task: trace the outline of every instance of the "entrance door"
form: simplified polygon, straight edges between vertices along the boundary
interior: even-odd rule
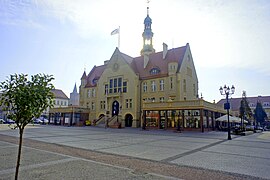
[[[131,114],[127,114],[125,117],[125,127],[132,127],[133,116]]]
[[[115,114],[117,116],[119,113],[119,102],[118,101],[114,101],[112,105],[112,118]]]

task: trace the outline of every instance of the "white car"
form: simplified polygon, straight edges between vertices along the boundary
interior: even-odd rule
[[[47,124],[49,123],[49,120],[44,118],[43,121],[46,125]]]
[[[33,121],[33,122],[38,124],[42,123],[42,120],[38,118]]]
[[[41,117],[39,118],[38,118],[34,121],[35,123],[44,124],[48,124],[49,122],[50,121],[42,117]]]
[[[0,124],[1,124],[5,123],[4,119],[0,119]]]
[[[10,124],[14,124],[16,122],[14,120],[8,119],[7,119],[5,123]]]

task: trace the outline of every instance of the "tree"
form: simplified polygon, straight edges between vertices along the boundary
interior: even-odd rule
[[[264,109],[263,108],[261,103],[259,102],[258,101],[255,109],[254,112],[254,118],[256,121],[255,125],[259,124],[257,123],[263,124],[265,122],[265,118],[267,118],[267,115]]]
[[[249,106],[249,102],[248,102],[246,97],[246,93],[247,92],[243,91],[241,103],[240,101],[239,116],[242,119],[248,118],[249,120],[252,116],[252,111],[250,107]]]
[[[15,176],[15,180],[19,179],[18,178],[18,174],[19,170],[21,153],[23,132],[24,132],[25,126],[29,123],[33,121],[33,119],[39,117],[44,110],[48,107],[52,107],[53,103],[52,99],[54,98],[51,91],[54,87],[51,82],[54,78],[50,75],[39,74],[31,76],[31,80],[28,80],[28,75],[22,74],[14,74],[0,84],[0,91],[2,92],[2,96],[0,98],[0,106],[3,106],[4,110],[8,112],[8,118],[15,120],[15,125],[14,129],[18,128],[20,137],[19,138],[19,146],[17,160]]]

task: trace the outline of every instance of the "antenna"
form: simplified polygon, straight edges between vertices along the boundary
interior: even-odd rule
[[[149,15],[149,6],[150,0],[147,0],[147,15]]]

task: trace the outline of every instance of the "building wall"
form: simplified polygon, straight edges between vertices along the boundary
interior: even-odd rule
[[[121,125],[124,125],[124,120],[127,114],[132,115],[133,119],[132,127],[138,127],[142,125],[141,116],[142,118],[142,106],[144,102],[159,102],[191,100],[197,99],[198,91],[198,81],[192,57],[189,48],[187,49],[182,65],[175,62],[168,63],[168,75],[163,77],[155,76],[155,78],[140,80],[139,77],[130,66],[130,64],[124,59],[119,51],[115,51],[102,74],[98,80],[96,87],[84,87],[87,82],[83,79],[80,88],[80,105],[86,107],[90,108],[89,120],[97,119],[102,115],[106,115],[106,109],[110,118],[112,114],[112,103],[115,101],[119,102],[120,110],[119,115],[119,119],[123,120]],[[123,82],[127,82],[127,92],[110,92],[109,84],[111,79],[113,80],[121,77]],[[153,81],[156,86],[154,92],[152,88]],[[108,85],[108,92],[106,95],[105,85]],[[164,88],[160,86],[164,82]],[[147,86],[147,90],[145,90],[145,86]]]
[[[96,117],[98,117],[102,114],[105,114],[105,109],[109,112],[109,117],[112,113],[112,103],[115,101],[119,102],[120,109],[119,116],[120,119],[124,119],[127,114],[131,114],[133,118],[133,126],[136,126],[140,114],[139,111],[139,78],[130,67],[130,66],[117,51],[112,57],[97,84],[97,94],[98,104],[96,111]],[[110,86],[109,88],[110,81],[115,79],[122,78],[122,83],[127,81],[127,92],[123,92],[123,88],[119,94],[118,90],[114,94],[114,87],[112,88],[112,92],[110,92]],[[101,108],[101,101],[107,103],[107,108]],[[105,89],[105,85],[108,85],[108,92],[106,96]]]
[[[68,107],[68,105],[69,99],[55,98],[53,100],[54,104],[52,108],[64,107]],[[44,116],[50,117],[49,116],[49,112],[50,108],[49,107],[41,114]]]
[[[177,85],[180,87],[178,92],[180,92],[180,94],[178,94],[179,100],[194,100],[198,98],[198,80],[194,63],[189,46],[186,52],[182,63],[180,69],[178,76],[178,79],[180,83]]]

